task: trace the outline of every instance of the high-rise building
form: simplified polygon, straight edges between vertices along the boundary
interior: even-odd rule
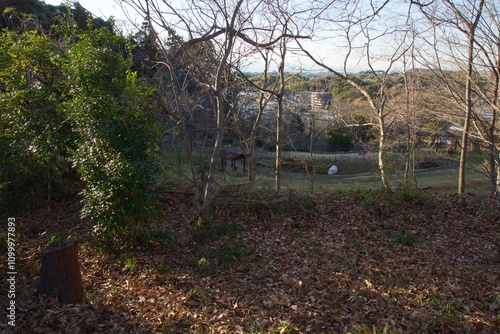
[[[319,110],[326,110],[329,103],[332,99],[332,94],[327,92],[310,92],[311,109],[312,111]]]

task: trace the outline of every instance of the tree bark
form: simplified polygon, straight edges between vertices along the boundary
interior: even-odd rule
[[[385,162],[386,136],[386,132],[385,117],[381,111],[378,112],[379,123],[379,127],[380,135],[379,141],[378,164],[381,175],[382,184],[385,189],[389,188],[389,184],[388,177],[386,171]]]
[[[223,105],[222,96],[218,96],[217,103],[218,103],[217,118],[218,127],[217,136],[212,155],[206,181],[204,192],[203,200],[201,210],[198,220],[198,225],[202,225],[204,221],[208,218],[211,205],[214,198],[217,190],[216,183],[216,177],[219,160],[220,149],[221,149],[223,138],[225,122],[225,118],[223,112]]]
[[[500,176],[499,178],[500,172],[500,163],[497,163],[497,171],[496,188],[496,193],[497,195],[500,194]]]
[[[281,191],[282,157],[282,128],[283,108],[283,104],[282,99],[278,101],[277,123],[276,128],[276,144],[275,148],[276,152],[275,169],[275,189],[278,193]]]
[[[224,52],[219,62],[213,87],[216,97],[217,135],[214,148],[212,154],[211,160],[206,182],[200,214],[198,218],[198,225],[200,225],[208,218],[210,208],[216,192],[216,177],[220,150],[223,143],[226,118],[225,109],[225,103],[226,99],[224,91],[226,83],[222,82],[227,74],[226,80],[230,75],[230,71],[228,65],[228,61],[232,53],[236,35],[235,27],[237,18],[240,12],[240,8],[244,0],[239,0],[236,5],[231,17],[230,22],[227,22],[227,30],[229,31],[225,38]]]
[[[480,0],[476,15],[470,23],[463,13],[459,11],[457,7],[452,2],[447,0],[446,2],[450,8],[454,11],[459,20],[464,23],[468,30],[466,32],[468,39],[467,74],[465,92],[465,115],[464,126],[461,145],[462,147],[460,158],[458,189],[458,194],[463,194],[465,187],[465,174],[466,162],[468,147],[469,132],[472,112],[472,78],[474,58],[474,52],[475,34],[477,26],[481,17],[484,0]]]
[[[58,247],[49,246],[41,253],[42,266],[40,279],[37,291],[38,294],[46,294],[56,296],[59,301],[64,303],[73,304],[81,303],[85,302],[85,296],[78,258],[78,242],[72,241],[68,246]]]
[[[280,41],[280,61],[278,69],[279,81],[279,93],[274,95],[278,103],[277,117],[276,130],[276,161],[275,166],[276,168],[275,173],[275,188],[276,192],[281,192],[282,168],[282,141],[284,106],[283,102],[285,90],[285,61],[287,50],[287,45],[284,37]],[[288,27],[286,22],[283,28],[283,36],[286,35]]]
[[[256,166],[255,147],[254,140],[255,139],[251,138],[252,143],[249,145],[248,162],[248,181],[251,183],[255,183],[256,179]]]

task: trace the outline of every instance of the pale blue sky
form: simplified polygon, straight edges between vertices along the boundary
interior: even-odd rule
[[[91,12],[95,16],[100,17],[106,19],[113,16],[116,21],[119,28],[126,31],[131,29],[127,26],[126,22],[128,22],[127,17],[120,6],[115,1],[111,0],[79,0],[78,2],[86,9]],[[41,0],[47,4],[54,5],[58,5],[67,1],[63,0]],[[134,11],[130,11],[129,15],[135,20],[140,23],[142,20]]]
[[[95,15],[100,17],[112,15],[123,18],[124,16],[121,9],[119,5],[118,5],[112,0],[79,0],[78,2],[85,8],[91,12]],[[57,5],[66,2],[63,0],[43,0],[46,4]]]
[[[315,42],[306,42],[304,43],[311,52],[320,59],[324,60],[328,66],[337,70],[341,70],[343,66],[345,48],[340,45],[346,42],[341,38],[335,37],[342,35],[331,31],[326,33],[330,36],[335,36],[322,39],[320,29],[315,32]],[[126,33],[137,31],[128,23],[127,16],[122,10],[121,6],[117,4],[114,0],[79,0],[80,4],[94,15],[106,19],[113,15],[118,27]],[[288,53],[288,66],[287,70],[294,71],[298,71],[323,70],[314,65],[312,61],[304,57],[301,57]],[[361,53],[357,56],[352,53],[347,65],[349,71],[356,71],[369,69],[365,63],[366,59]],[[384,45],[376,52],[389,53],[396,42],[385,39],[381,39],[380,45]],[[132,8],[128,13],[128,17],[140,25],[142,18]],[[377,69],[386,69],[387,65],[383,58],[388,59],[387,56],[380,55],[378,61]],[[46,4],[58,5],[66,0],[44,0]],[[261,70],[258,64],[253,64],[246,70],[251,71],[257,71]],[[361,38],[357,51],[362,52],[364,42]],[[391,11],[397,11],[396,7],[391,7]],[[372,50],[376,47],[376,43]]]

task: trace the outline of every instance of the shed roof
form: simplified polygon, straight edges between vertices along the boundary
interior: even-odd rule
[[[223,159],[236,160],[245,159],[245,155],[241,153],[236,152],[224,149],[221,149],[219,155],[219,157]]]

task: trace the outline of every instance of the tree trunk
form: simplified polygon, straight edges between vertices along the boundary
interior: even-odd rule
[[[275,172],[275,190],[280,193],[281,190],[281,184],[282,152],[282,125],[283,105],[282,100],[278,100],[277,126],[276,127],[276,149]]]
[[[236,4],[229,23],[227,21],[227,32],[224,43],[225,44],[223,53],[218,65],[213,90],[216,96],[217,133],[215,144],[212,154],[211,160],[206,182],[204,189],[203,200],[200,214],[198,218],[198,225],[201,225],[208,217],[211,205],[217,189],[216,184],[216,178],[220,149],[221,149],[224,136],[226,116],[225,112],[227,107],[225,107],[226,97],[224,91],[227,86],[224,80],[230,78],[230,72],[228,69],[228,60],[232,54],[235,37],[235,32],[234,28],[236,24],[236,19],[239,14],[243,0],[239,0]]]
[[[221,149],[224,133],[225,118],[223,112],[223,103],[222,94],[219,94],[217,101],[218,105],[217,112],[217,123],[218,125],[217,136],[212,155],[209,169],[204,190],[203,199],[201,210],[198,220],[198,225],[202,225],[203,222],[207,219],[209,215],[209,211],[211,206],[217,190],[216,183],[216,176],[218,167],[220,150]]]
[[[254,140],[255,139],[251,138],[252,143],[249,145],[248,162],[248,181],[253,184],[256,180],[256,164],[255,149]]]
[[[388,179],[386,172],[385,159],[386,129],[384,116],[380,110],[378,113],[380,132],[379,146],[378,159],[379,171],[380,169],[382,184],[384,188],[389,188],[389,184]]]
[[[496,135],[497,127],[497,116],[500,104],[500,38],[497,47],[497,53],[496,66],[493,72],[493,76],[494,84],[492,104],[493,104],[492,116],[488,130],[488,135],[490,159],[490,172],[492,176],[493,195],[500,195],[500,150],[498,147],[498,136]],[[500,28],[498,32],[500,37]]]
[[[468,140],[470,125],[472,114],[472,80],[474,57],[475,57],[474,52],[475,34],[477,25],[481,17],[482,9],[484,4],[484,0],[481,0],[477,12],[473,22],[468,22],[451,1],[447,1],[456,14],[465,24],[469,30],[467,33],[468,41],[467,74],[465,92],[465,116],[463,133],[462,138],[462,148],[460,158],[458,189],[458,194],[463,194],[465,187],[465,171],[468,147]]]
[[[500,163],[497,162],[497,173],[496,178],[497,176],[496,182],[497,180],[496,189],[496,193],[497,195],[500,194]]]
[[[37,291],[38,294],[42,294],[55,295],[60,302],[70,304],[85,303],[85,296],[78,258],[78,244],[75,240],[63,247],[58,247],[48,246],[42,253],[41,258],[42,262],[41,275]]]
[[[458,190],[458,194],[463,194],[465,187],[465,172],[466,162],[468,147],[468,133],[470,126],[471,112],[469,103],[466,103],[466,111],[464,127],[462,136],[461,145],[460,164],[459,169]]]
[[[285,39],[282,38],[280,43],[281,59],[278,70],[280,84],[279,89],[279,93],[275,95],[278,103],[277,117],[276,130],[276,160],[275,167],[276,165],[275,176],[275,190],[279,192],[281,191],[282,169],[282,128],[284,109],[284,105],[283,101],[285,89],[285,68],[286,46]],[[284,27],[284,33],[287,29],[286,23]]]
[[[311,120],[310,138],[309,153],[312,169],[310,174],[308,170],[307,162],[305,162],[305,166],[310,182],[310,194],[314,194],[314,188],[315,170],[314,149],[314,143],[315,121],[315,116],[313,113]]]

